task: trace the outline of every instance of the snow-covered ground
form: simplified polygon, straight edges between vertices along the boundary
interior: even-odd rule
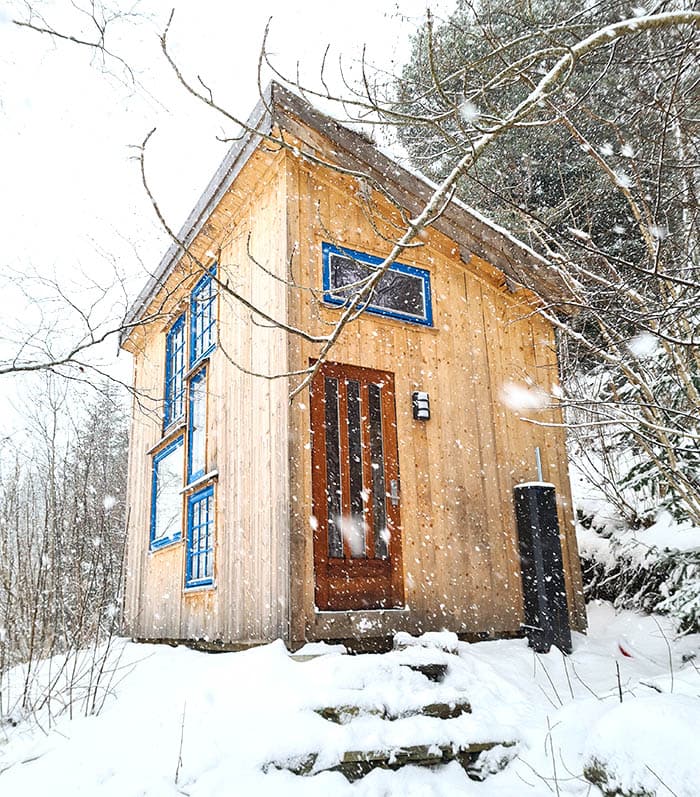
[[[0,726],[0,795],[103,796],[266,795],[481,795],[485,797],[516,797],[520,795],[601,795],[582,778],[583,768],[596,759],[625,786],[644,787],[651,794],[693,797],[700,792],[700,637],[674,638],[669,620],[626,613],[616,614],[608,604],[589,606],[589,635],[575,635],[573,655],[565,659],[557,650],[545,656],[535,655],[523,640],[459,644],[458,656],[446,655],[451,665],[444,683],[437,685],[399,665],[401,654],[349,656],[333,651],[307,662],[294,661],[280,642],[245,652],[212,655],[185,649],[118,642],[119,671],[100,715],[69,719],[64,713],[49,724],[45,709],[18,724]],[[319,752],[319,764],[331,765],[344,750],[391,748],[414,743],[476,740],[517,741],[516,747],[493,752],[491,758],[514,757],[504,770],[480,782],[470,781],[456,761],[432,770],[409,766],[397,772],[377,770],[351,785],[340,773],[324,772],[307,778],[274,769],[264,774],[263,765]],[[314,714],[314,707],[351,702],[400,714],[430,700],[450,700],[468,694],[474,712],[449,720],[413,716],[389,721],[378,716],[361,716],[342,726]]]

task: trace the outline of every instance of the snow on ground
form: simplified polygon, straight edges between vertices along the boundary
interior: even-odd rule
[[[309,661],[294,661],[280,642],[244,652],[212,655],[186,649],[118,642],[121,669],[99,717],[58,718],[49,730],[41,712],[32,720],[0,727],[0,794],[132,797],[280,795],[367,795],[481,795],[487,797],[602,794],[580,778],[585,766],[603,765],[613,778],[654,794],[697,795],[697,763],[700,759],[700,654],[699,636],[674,640],[669,620],[626,613],[617,614],[606,604],[589,606],[590,634],[574,636],[574,653],[566,659],[556,650],[545,656],[535,655],[523,640],[458,644],[459,657],[443,652],[451,666],[443,684],[431,684],[420,674],[399,666],[402,655],[415,656],[413,649],[386,655],[348,656],[337,650]],[[320,763],[332,764],[344,750],[388,748],[413,743],[486,740],[517,742],[510,765],[481,783],[470,780],[456,762],[431,770],[411,766],[395,772],[377,770],[352,785],[338,772],[302,777],[283,771],[262,772],[265,762],[291,760],[312,751],[321,752]],[[445,721],[427,717],[407,717],[389,722],[377,716],[363,716],[341,726],[326,721],[312,711],[316,707],[353,701],[401,714],[425,701],[452,700],[467,694],[474,713]]]

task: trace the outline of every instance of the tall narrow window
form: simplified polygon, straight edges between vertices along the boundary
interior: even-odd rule
[[[164,428],[168,427],[173,423],[183,418],[185,411],[185,384],[184,380],[185,366],[185,316],[183,313],[174,323],[168,332],[166,338],[166,368],[164,414]]]
[[[216,288],[209,273],[197,282],[191,294],[190,331],[190,365],[194,364],[209,353],[216,345]],[[216,275],[216,266],[210,269],[211,275]]]
[[[188,500],[187,520],[188,524],[186,570],[185,587],[193,587],[209,585],[213,583],[214,525],[214,489],[212,485],[191,495]]]
[[[184,437],[180,436],[153,457],[150,539],[150,547],[154,550],[181,539],[182,533],[182,502],[181,491],[183,484],[184,458],[183,453]]]
[[[206,368],[202,368],[191,378],[189,386],[189,412],[188,435],[188,469],[187,474],[188,484],[204,475],[206,464],[206,407],[207,403],[206,386]]]

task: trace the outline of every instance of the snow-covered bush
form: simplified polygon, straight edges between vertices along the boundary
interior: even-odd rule
[[[673,618],[678,630],[683,633],[700,631],[700,528],[676,522],[668,512],[661,511],[655,524],[646,529],[633,529],[611,514],[579,515],[577,530],[587,600],[598,598],[612,601],[617,608],[631,608],[666,614]]]

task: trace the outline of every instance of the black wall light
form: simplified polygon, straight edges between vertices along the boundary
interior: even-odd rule
[[[430,419],[430,409],[429,394],[426,392],[418,391],[412,393],[413,418],[416,420],[420,420],[424,421]]]

